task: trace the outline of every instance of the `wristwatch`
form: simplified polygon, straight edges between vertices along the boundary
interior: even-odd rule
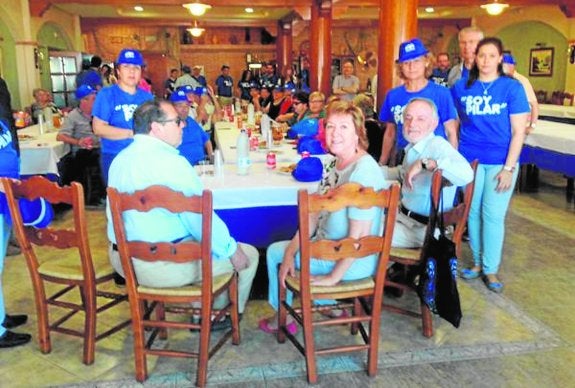
[[[510,172],[513,172],[515,170],[515,166],[506,166],[506,164],[503,168],[503,170]]]
[[[429,160],[428,158],[425,158],[421,159],[421,162],[423,169],[428,170],[428,166]]]

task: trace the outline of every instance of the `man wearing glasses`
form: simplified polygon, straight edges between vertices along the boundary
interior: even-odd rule
[[[134,113],[134,142],[117,155],[110,168],[109,185],[121,192],[133,192],[154,185],[163,185],[186,195],[201,195],[203,186],[192,165],[178,153],[177,147],[181,144],[184,122],[170,102],[156,100],[143,103]],[[224,223],[214,212],[212,226],[212,263],[213,277],[236,269],[239,274],[239,313],[243,313],[248,298],[258,262],[258,252],[253,246],[237,243]],[[184,239],[199,239],[201,235],[201,218],[191,214],[174,214],[157,209],[146,213],[140,212],[129,212],[124,215],[128,240],[153,241],[180,241]],[[140,285],[154,287],[179,287],[199,281],[201,274],[198,266],[191,263],[144,262],[136,260],[134,264]],[[109,252],[112,265],[119,274],[124,275],[117,249],[111,213],[107,212],[107,234],[111,244]],[[227,294],[214,300],[214,308],[222,308],[227,302]],[[229,318],[213,327],[223,329],[229,326]]]

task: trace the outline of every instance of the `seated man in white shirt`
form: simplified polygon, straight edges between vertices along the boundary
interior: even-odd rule
[[[166,101],[147,101],[134,112],[134,142],[120,152],[111,165],[109,176],[109,186],[121,192],[133,192],[154,185],[163,185],[187,195],[201,195],[203,186],[194,169],[176,148],[181,142],[184,121],[180,119],[173,105]],[[237,270],[239,274],[239,313],[243,313],[247,301],[258,264],[258,251],[253,246],[237,243],[222,220],[214,212],[212,224],[212,237],[213,276]],[[201,235],[201,217],[192,213],[173,214],[160,209],[156,209],[149,212],[129,212],[124,215],[128,240],[155,241],[178,241],[184,239],[199,239]],[[195,263],[187,263],[143,262],[135,259],[134,266],[140,284],[155,287],[176,287],[198,282],[201,276],[201,268]],[[119,274],[123,275],[121,263],[117,249],[110,210],[107,214],[108,225],[107,233],[111,244],[109,253],[112,265]],[[227,294],[214,300],[214,308],[223,308],[227,302]],[[213,325],[214,329],[222,329],[230,325],[227,317],[224,325]]]
[[[473,171],[470,165],[466,160],[451,144],[441,137],[435,135],[434,131],[438,124],[438,117],[436,105],[430,100],[422,98],[414,98],[407,104],[403,113],[404,119],[403,135],[410,142],[405,149],[406,155],[401,166],[390,168],[386,166],[382,167],[387,180],[397,180],[402,183],[400,208],[398,213],[391,246],[401,248],[417,248],[422,246],[424,241],[426,228],[431,208],[430,188],[433,171],[438,168],[442,170],[443,177],[453,184],[443,189],[443,209],[447,211],[453,207],[457,186],[463,186],[473,180]]]

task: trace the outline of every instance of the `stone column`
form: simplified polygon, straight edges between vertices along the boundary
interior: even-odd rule
[[[311,42],[310,57],[310,86],[312,91],[320,91],[328,97],[331,93],[331,36],[332,14],[332,3],[328,0],[313,0],[311,10]]]
[[[379,108],[383,103],[387,91],[399,84],[399,79],[396,74],[395,67],[395,61],[397,58],[399,46],[401,42],[417,37],[417,12],[418,0],[379,0],[379,23],[380,39],[378,49],[378,71],[377,94]]]

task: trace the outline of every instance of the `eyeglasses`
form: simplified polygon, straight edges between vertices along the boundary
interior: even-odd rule
[[[168,120],[158,121],[158,123],[162,123],[163,124],[171,122],[175,122],[179,127],[183,122],[184,124],[184,120],[179,117],[176,117],[178,118]]]
[[[323,100],[311,100],[310,103],[323,103]]]
[[[293,100],[292,105],[296,106],[297,105],[302,104],[302,102],[298,101],[294,101]]]

